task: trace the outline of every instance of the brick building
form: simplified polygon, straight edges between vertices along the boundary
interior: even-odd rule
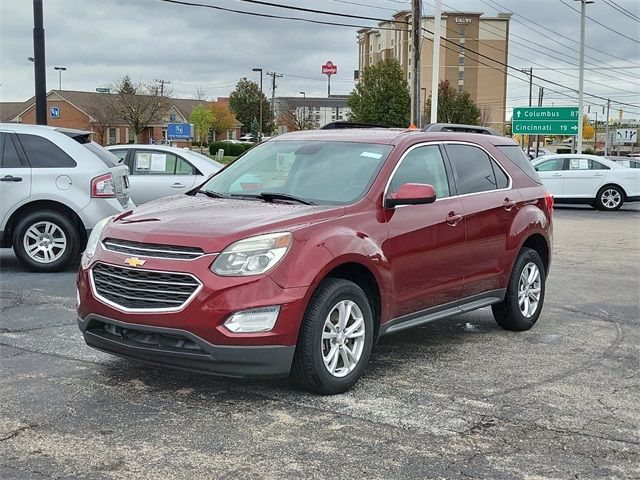
[[[134,143],[134,132],[123,120],[109,112],[115,95],[104,93],[58,90],[52,90],[47,95],[47,125],[93,131],[95,141],[104,145]],[[192,110],[198,105],[206,105],[208,101],[187,99],[169,98],[167,103],[168,107],[151,125],[143,130],[137,139],[138,143],[162,142],[167,140],[167,124],[172,123],[188,123]],[[0,102],[0,122],[35,124],[35,99],[33,97],[25,102]],[[241,125],[238,121],[235,128],[226,133],[225,138],[239,138]],[[191,141],[174,141],[177,146],[189,146]]]
[[[480,12],[443,12],[441,20],[442,37],[448,40],[441,40],[439,72],[439,81],[448,80],[453,87],[467,92],[480,110],[482,124],[501,130],[505,121],[507,80],[508,43],[510,14],[501,13],[494,17],[486,17]],[[397,59],[403,70],[405,80],[410,83],[412,73],[410,11],[402,11],[396,13],[389,22],[379,22],[379,28],[365,28],[358,31],[359,57],[359,70],[389,58]],[[426,16],[421,19],[422,32],[420,81],[422,109],[431,93],[433,54],[433,35],[429,33],[434,31],[435,20],[433,16]]]

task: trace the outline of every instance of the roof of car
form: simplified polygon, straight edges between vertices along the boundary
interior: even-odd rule
[[[45,130],[61,132],[69,136],[94,134],[90,131],[59,127],[46,125],[39,125],[19,123],[0,123],[0,130],[20,132],[35,132]]]
[[[476,143],[490,143],[494,145],[518,145],[515,141],[505,137],[477,133],[455,132],[424,132],[419,130],[376,128],[356,128],[352,129],[309,130],[286,133],[273,138],[268,141],[295,140],[312,140],[360,142],[383,144],[396,144],[406,139],[428,141],[445,141],[449,140],[462,141],[472,141]]]

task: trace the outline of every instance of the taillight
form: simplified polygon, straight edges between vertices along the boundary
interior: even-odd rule
[[[548,211],[551,212],[553,211],[554,199],[553,195],[549,192],[547,191],[545,196],[546,206]]]
[[[115,188],[115,184],[111,172],[92,179],[91,184],[91,197],[96,198],[116,198]]]

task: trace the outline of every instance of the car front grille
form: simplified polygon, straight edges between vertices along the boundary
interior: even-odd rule
[[[209,355],[199,345],[192,340],[184,336],[177,334],[170,334],[138,329],[134,327],[124,327],[100,321],[95,320],[90,323],[87,331],[93,334],[116,342],[135,347],[189,354],[192,355]]]
[[[92,268],[91,273],[95,292],[99,298],[118,307],[129,310],[159,310],[168,311],[181,309],[190,299],[202,284],[194,277],[188,274],[184,274],[127,268],[102,263],[98,263]]]
[[[104,248],[111,251],[132,255],[161,258],[180,259],[190,260],[204,255],[204,251],[201,248],[158,244],[137,242],[125,240],[108,238],[103,241]]]

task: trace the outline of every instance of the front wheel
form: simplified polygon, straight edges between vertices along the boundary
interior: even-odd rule
[[[536,322],[541,312],[545,294],[545,272],[543,263],[539,254],[534,249],[523,247],[515,262],[503,302],[493,305],[492,310],[494,318],[502,328],[514,331],[524,331],[530,329]]]
[[[346,279],[328,278],[320,284],[311,301],[304,318],[294,359],[292,371],[294,378],[305,388],[313,392],[323,394],[335,394],[347,391],[356,383],[363,373],[369,360],[373,342],[373,315],[366,295],[358,285]]]
[[[596,204],[598,209],[608,211],[614,211],[620,209],[624,201],[624,193],[618,186],[605,186],[597,193]]]

